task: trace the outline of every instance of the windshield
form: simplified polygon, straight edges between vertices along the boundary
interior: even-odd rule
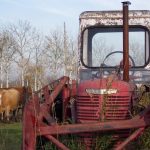
[[[86,66],[91,67],[101,67],[99,66],[108,67],[113,67],[119,65],[123,58],[123,32],[121,27],[119,28],[106,27],[104,28],[90,28],[85,30],[83,36],[83,61]],[[144,28],[135,28],[135,27],[129,29],[129,51],[130,63],[132,67],[140,67],[145,65],[148,60],[149,56],[149,36],[148,31]]]

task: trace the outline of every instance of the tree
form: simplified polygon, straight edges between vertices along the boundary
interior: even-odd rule
[[[76,77],[77,69],[77,51],[78,53],[77,43],[74,39],[73,41],[73,38],[69,37],[66,30],[66,26],[64,22],[64,38],[63,36],[64,44],[64,50],[63,48],[64,54],[64,63],[63,61],[64,65],[64,75],[69,76],[71,78],[72,78]]]
[[[130,54],[134,61],[136,66],[140,66],[144,65],[145,61],[145,53],[144,55],[145,52],[144,51],[145,47],[143,43],[141,42],[138,41],[140,40],[134,40],[136,39],[132,40],[131,41],[129,46]]]
[[[103,62],[107,54],[108,54],[114,50],[112,49],[114,49],[112,45],[107,45],[107,44],[104,38],[102,37],[98,37],[93,39],[93,43],[92,46],[93,44],[92,51],[92,62],[93,64],[91,65],[96,66],[100,66]]]
[[[66,26],[64,23],[64,32],[62,32],[58,30],[53,31],[50,35],[46,37],[45,47],[46,52],[45,52],[47,60],[46,58],[47,63],[48,61],[48,66],[50,71],[50,75],[52,79],[56,79],[61,76],[63,75],[67,75],[74,76],[77,68],[77,42],[71,38],[71,35],[69,38],[69,34],[67,34]]]
[[[5,29],[5,30],[3,29],[0,35],[0,74],[1,87],[2,89],[3,85],[4,80],[3,82],[4,78],[3,80],[4,73],[5,71],[6,77],[6,87],[10,86],[9,85],[9,73],[12,60],[13,56],[15,53],[15,42],[12,35],[9,31]]]
[[[55,79],[61,76],[62,76],[63,72],[63,68],[64,64],[63,63],[64,61],[63,56],[64,58],[63,49],[63,37],[61,33],[56,30],[54,31],[53,31],[50,35],[46,37],[45,46],[45,50],[46,50],[45,52],[47,59],[46,59],[48,63],[48,67],[50,71],[51,78],[54,78]]]
[[[33,41],[35,40],[36,36],[36,32],[35,28],[32,27],[29,22],[25,21],[20,21],[16,24],[18,25],[11,24],[9,27],[9,29],[12,34],[16,44],[16,52],[14,60],[17,64],[21,71],[21,85],[24,86],[25,79],[24,78],[25,76],[28,63],[29,63],[31,54],[34,48]]]
[[[35,64],[31,66],[33,66],[34,76],[33,74],[34,78],[34,90],[37,91],[42,85],[42,78],[44,78],[44,66],[43,64],[44,60],[43,62],[44,58],[43,60],[44,52],[44,43],[43,36],[39,36],[43,34],[36,33],[36,37],[33,42],[34,50],[33,49],[34,54],[33,55],[33,60],[35,61],[31,62]]]
[[[42,65],[32,64],[30,63],[27,68],[26,74],[25,78],[28,83],[28,86],[32,87],[33,90],[36,91],[40,89],[42,85],[42,81],[40,80],[44,79],[44,67]]]
[[[71,39],[69,39],[68,42],[68,50],[66,62],[66,72],[67,76],[69,76],[71,78],[76,78],[77,74],[78,57],[78,53],[77,42]]]

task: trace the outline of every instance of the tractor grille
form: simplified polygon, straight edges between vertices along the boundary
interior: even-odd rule
[[[78,96],[76,104],[77,108],[77,120],[78,122],[91,121],[98,121],[99,117],[96,115],[98,110],[99,110],[99,96],[92,96],[94,97],[86,96]]]
[[[109,96],[105,97],[97,96],[89,97],[91,96],[78,96],[76,103],[77,109],[77,122],[81,123],[92,122],[103,121],[122,120],[128,119],[130,118],[130,114],[131,100],[130,96]],[[114,142],[113,147],[115,147],[124,141],[125,138],[129,136],[130,132],[130,130],[126,129],[122,130],[119,130],[107,133],[109,136],[109,133],[111,137],[111,141],[113,144]],[[83,133],[79,135],[82,137],[84,137],[84,142],[87,148],[92,149],[92,145],[96,144],[94,138],[96,134],[99,136],[102,134],[97,132],[97,133],[90,134],[92,133]]]
[[[131,100],[129,96],[108,96],[106,100],[105,107],[104,105],[105,109],[104,107],[105,113],[105,119],[108,120],[123,120],[128,119],[130,118],[130,114]]]
[[[107,96],[104,101],[104,97],[103,99],[103,105],[99,96],[92,96],[94,97],[86,96],[78,96],[76,104],[77,108],[77,121],[83,123],[81,122],[90,121],[97,121],[101,120],[100,112],[101,114],[103,111],[103,115],[102,113],[104,119],[109,121],[110,120],[122,120],[129,119],[130,117],[130,111],[131,103],[130,96]]]

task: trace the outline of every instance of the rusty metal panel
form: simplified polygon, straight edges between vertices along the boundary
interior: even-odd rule
[[[105,26],[112,25],[123,25],[123,16],[122,11],[86,11],[88,12],[83,12],[80,16],[80,27],[81,31],[85,28],[90,26],[101,25]],[[148,10],[133,10],[129,11],[129,25],[141,25],[145,26],[150,29],[150,11]]]

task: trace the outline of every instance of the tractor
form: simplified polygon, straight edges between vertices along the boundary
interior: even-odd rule
[[[101,136],[109,138],[108,143],[109,149],[113,149],[120,150],[128,147],[132,141],[138,138],[150,124],[150,106],[138,105],[144,94],[144,93],[149,92],[150,78],[150,11],[144,10],[128,10],[130,2],[127,1],[123,2],[123,11],[91,11],[83,12],[80,16],[79,49],[80,58],[78,65],[78,71],[76,81],[66,76],[65,76],[48,84],[38,91],[33,94],[26,103],[23,112],[23,139],[22,150],[33,150],[38,149],[39,143],[43,143],[40,149],[45,149],[44,144],[50,141],[50,149],[56,149],[67,150],[71,149],[80,150],[103,149],[98,146],[102,139]],[[69,147],[71,141],[74,146],[74,148]],[[138,111],[134,110],[138,106]]]

